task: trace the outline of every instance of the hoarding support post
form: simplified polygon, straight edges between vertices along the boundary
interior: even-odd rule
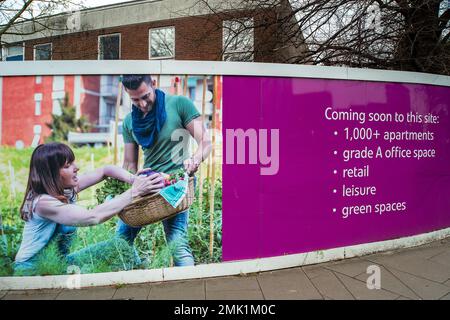
[[[122,93],[122,83],[123,82],[119,81],[118,93],[116,101],[115,115],[114,134],[114,155],[113,164],[117,166],[118,158],[118,125],[119,111]]]
[[[94,171],[95,169],[95,156],[93,152],[92,151],[90,156],[91,166],[91,170]],[[95,192],[95,188],[91,188],[91,190],[92,202],[95,203],[95,200],[96,196],[95,198],[96,193]]]
[[[188,75],[185,75],[184,79],[183,94],[183,95],[187,97],[188,81]]]
[[[214,219],[215,209],[214,211],[215,203],[215,182],[216,174],[215,147],[216,137],[215,133],[216,121],[215,119],[216,103],[215,99],[216,97],[217,76],[213,76],[213,89],[212,112],[212,122],[211,126],[212,136],[212,156],[211,154],[212,162],[211,182],[210,205],[210,258],[214,257],[213,256],[214,244]]]
[[[203,169],[202,165],[200,165],[199,180],[199,211],[198,224],[200,225],[202,224],[203,204],[203,179],[204,181],[203,173]],[[206,99],[207,80],[207,76],[204,76],[203,81],[203,85],[202,106],[202,112],[201,116],[202,122],[202,127],[204,127],[204,123]]]

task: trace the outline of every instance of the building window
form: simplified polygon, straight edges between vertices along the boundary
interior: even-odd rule
[[[60,91],[64,91],[65,87],[65,80],[64,76],[53,76],[53,81],[52,88],[53,92]]]
[[[223,61],[253,61],[254,57],[254,41],[253,18],[243,18],[245,19],[229,20],[223,21]]]
[[[116,60],[120,59],[121,51],[121,34],[112,34],[110,35],[105,35],[99,36],[98,41],[98,60]]]
[[[35,104],[35,116],[40,116],[41,114],[41,101],[36,101]]]
[[[149,29],[149,59],[169,59],[175,57],[175,27],[166,27],[162,28]]]
[[[52,45],[51,43],[48,43],[44,44],[34,45],[34,60],[51,60],[52,58]]]
[[[2,48],[2,57],[3,61],[23,61],[24,59],[24,49],[22,45],[13,45],[15,46],[10,46]]]
[[[34,97],[35,103],[35,116],[40,116],[42,113],[41,106],[41,102],[43,98],[43,94],[41,93],[35,93]]]

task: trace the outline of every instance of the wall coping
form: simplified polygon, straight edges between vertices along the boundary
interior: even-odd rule
[[[0,76],[56,75],[105,75],[141,73],[168,75],[218,75],[251,76],[286,77],[297,78],[332,79],[364,81],[389,82],[420,84],[443,86],[450,87],[450,76],[415,72],[339,67],[302,65],[244,62],[202,61],[178,60],[160,60],[156,61],[142,60],[60,60],[56,61],[18,61],[0,62]]]
[[[447,228],[431,232],[402,238],[330,249],[304,253],[256,259],[207,264],[185,267],[175,267],[156,269],[123,271],[117,272],[74,275],[41,276],[23,277],[0,277],[0,290],[62,289],[67,288],[77,282],[81,288],[89,287],[159,282],[239,275],[303,266],[339,260],[382,252],[418,246],[446,238],[450,236],[450,228]]]

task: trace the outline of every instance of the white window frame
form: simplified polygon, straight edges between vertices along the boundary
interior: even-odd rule
[[[230,32],[229,28],[225,28],[224,25],[227,23],[234,23],[232,22],[240,23],[237,21],[247,20],[251,21],[252,26],[254,26],[254,18],[252,17],[245,17],[241,18],[228,20],[223,20],[222,23],[222,46],[223,50],[222,59],[224,61],[229,61],[224,59],[226,55],[240,54],[244,54],[248,52],[249,51],[227,51],[226,47],[224,46],[226,45],[225,40],[226,42],[225,32]],[[254,47],[255,37],[254,30],[252,27],[251,31],[252,41],[252,51],[251,60],[247,61],[248,62],[253,62],[254,60]]]
[[[117,60],[120,60],[121,58],[121,33],[112,33],[114,34],[109,34],[99,35],[98,38],[97,52],[98,52],[97,56],[97,60],[103,60],[105,59],[100,59],[100,54],[101,54],[100,50],[100,46],[101,40],[99,39],[103,38],[115,36],[119,36],[119,56]]]
[[[165,27],[150,28],[148,34],[148,52],[149,60],[154,60],[175,59],[176,51],[175,52],[176,46],[176,30],[175,26],[163,26]],[[174,36],[173,47],[173,54],[172,56],[168,56],[152,57],[151,54],[151,32],[155,30],[160,30],[162,29],[173,29]]]
[[[2,61],[6,61],[7,57],[9,57],[9,54],[8,54],[10,46],[11,47],[21,47],[22,49],[22,61],[26,60],[25,59],[25,50],[24,43],[20,44],[20,45],[18,44],[6,45],[3,47],[2,48]]]
[[[52,88],[52,93],[64,91],[65,89],[65,76],[63,75],[55,75],[54,77],[53,75]]]
[[[43,94],[41,93],[35,93],[34,97],[35,103],[35,116],[39,116],[42,115],[42,106]]]
[[[52,42],[48,42],[50,43],[45,43],[37,44],[33,46],[33,60],[36,61],[51,61],[53,58],[53,47]],[[44,46],[45,45],[50,45],[50,60],[36,60],[36,47],[40,46]]]
[[[35,116],[41,116],[42,114],[42,101],[40,100],[36,100],[35,103]]]

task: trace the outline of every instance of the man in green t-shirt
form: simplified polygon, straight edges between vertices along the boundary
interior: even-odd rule
[[[183,96],[175,96],[169,95],[156,88],[154,83],[149,75],[124,75],[121,80],[133,104],[131,113],[126,116],[123,122],[124,156],[124,168],[132,172],[136,172],[138,168],[138,162],[139,146],[141,146],[144,154],[144,168],[150,168],[155,171],[169,173],[183,167],[189,175],[196,172],[201,162],[207,158],[212,148],[210,139],[207,130],[203,125],[200,115],[191,100]],[[173,256],[175,266],[185,266],[194,265],[194,259],[187,238],[189,211],[187,210],[163,221],[164,230],[168,244],[174,246]],[[126,225],[123,221],[119,220],[117,234],[127,240],[132,244],[140,229]],[[197,141],[199,147],[193,156],[189,157],[188,151],[189,135]],[[162,176],[158,174],[150,175],[153,180],[155,187],[159,190],[164,186]]]

